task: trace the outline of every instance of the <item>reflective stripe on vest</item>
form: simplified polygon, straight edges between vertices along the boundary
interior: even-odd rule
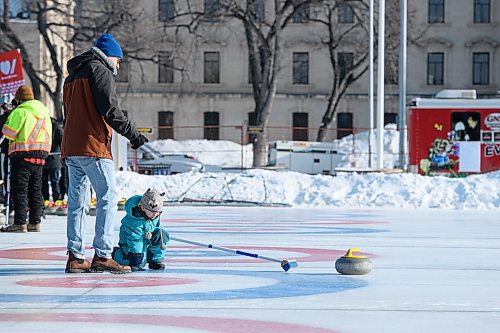
[[[38,118],[35,126],[32,130],[26,141],[27,142],[13,142],[9,147],[9,155],[15,152],[26,151],[45,151],[50,152],[51,148],[50,137],[47,130],[45,121],[44,117],[39,119]],[[37,142],[36,140],[42,130],[44,131],[45,137],[45,142]]]
[[[2,132],[3,135],[10,140],[16,137],[18,133],[18,132],[15,131],[8,126],[6,125],[4,125]]]

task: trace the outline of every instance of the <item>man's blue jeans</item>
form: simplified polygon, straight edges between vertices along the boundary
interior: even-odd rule
[[[115,184],[114,164],[112,160],[81,156],[67,157],[67,162],[69,178],[68,195],[67,236],[68,240],[67,247],[68,251],[72,252],[77,259],[85,259],[85,220],[90,201],[90,184],[95,191],[97,198],[95,233],[93,243],[93,247],[97,256],[104,258],[110,258],[113,249],[114,235],[114,222],[117,206],[117,198]]]

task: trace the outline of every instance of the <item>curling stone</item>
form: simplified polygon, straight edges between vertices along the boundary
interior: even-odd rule
[[[96,216],[96,207],[90,207],[88,211],[88,215],[92,216]]]
[[[120,199],[117,206],[119,211],[121,211],[125,210],[125,204],[126,200],[127,199],[123,198],[121,199]]]
[[[45,214],[49,215],[53,215],[55,214],[57,209],[59,206],[54,203],[48,203],[45,208]]]
[[[345,255],[337,259],[335,263],[335,268],[338,273],[345,275],[362,275],[370,273],[372,269],[372,263],[370,259],[365,256],[357,255],[352,254],[355,252],[360,252],[360,249],[356,248],[350,248]]]
[[[55,215],[60,216],[67,216],[68,212],[68,208],[67,205],[63,204],[56,209],[55,214]]]

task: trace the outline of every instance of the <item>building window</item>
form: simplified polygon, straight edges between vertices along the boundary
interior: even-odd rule
[[[173,53],[170,51],[159,52],[158,75],[158,83],[174,83],[174,70]]]
[[[204,20],[207,22],[218,22],[221,10],[221,7],[220,0],[204,0]]]
[[[219,79],[220,71],[220,56],[219,52],[204,52],[204,83],[209,83],[211,84],[216,83],[220,83],[220,77]]]
[[[18,1],[10,1],[9,8],[9,18],[26,19],[30,19],[30,12],[25,1],[16,0]],[[81,10],[82,6],[81,1],[77,0],[75,4],[75,15],[81,15]],[[4,2],[3,0],[0,0],[0,16],[3,16]]]
[[[394,54],[389,53],[385,58],[385,66],[384,71],[385,69],[384,78],[384,84],[389,85],[397,85],[399,81],[399,56],[395,56]]]
[[[339,139],[352,134],[353,130],[353,117],[352,113],[347,113],[343,112],[337,114],[337,139]]]
[[[490,0],[474,0],[474,23],[489,23],[490,21]]]
[[[263,22],[265,19],[265,0],[249,0],[248,3],[248,9],[250,12],[251,16],[255,21],[259,22]]]
[[[204,139],[211,140],[219,140],[219,112],[204,112]]]
[[[292,17],[293,24],[294,23],[307,23],[309,20],[309,15],[310,11],[309,8],[309,4],[304,4],[300,5],[296,10]]]
[[[427,85],[444,85],[444,54],[441,52],[434,52],[428,54],[427,75]]]
[[[489,85],[489,53],[480,52],[482,53],[473,53],[473,85]]]
[[[399,72],[398,67],[388,66],[385,67],[384,83],[387,85],[397,85],[399,80],[398,73],[399,75]]]
[[[174,113],[171,111],[161,111],[159,112],[158,113],[158,127],[159,125],[158,134],[158,139],[174,139]]]
[[[293,128],[292,139],[296,141],[307,141],[309,140],[308,133],[308,113],[293,113]]]
[[[130,63],[126,57],[124,57],[120,63],[120,67],[115,78],[116,82],[122,83],[126,83],[129,82],[129,65]]]
[[[349,83],[352,79],[352,75],[349,74],[349,73],[353,66],[354,54],[352,53],[345,52],[341,52],[336,56],[338,57],[339,75],[339,80],[343,80],[349,75],[348,81]]]
[[[174,20],[175,16],[175,11],[174,0],[159,0],[159,21],[164,22],[169,22]]]
[[[309,54],[306,52],[293,52],[293,84],[309,84]]]
[[[338,23],[342,23],[347,24],[354,23],[354,14],[353,9],[350,5],[346,3],[343,3],[339,5],[338,10]]]
[[[394,113],[384,113],[384,126],[388,124],[394,124],[398,125],[398,114]]]
[[[445,22],[444,11],[445,6],[444,1],[445,0],[429,0],[428,17],[428,23],[443,23]]]

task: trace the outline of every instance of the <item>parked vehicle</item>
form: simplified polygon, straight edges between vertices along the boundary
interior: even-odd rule
[[[335,174],[335,169],[340,162],[337,152],[338,148],[338,144],[334,142],[320,142],[298,141],[274,141],[268,143],[268,166],[272,166],[284,168],[293,171],[310,174],[318,174],[331,175]]]
[[[438,174],[453,175],[490,172],[500,169],[500,99],[476,99],[476,90],[444,90],[436,95],[435,98],[417,98],[411,101],[408,112],[409,168],[411,172],[433,175]]]
[[[165,175],[189,172],[204,172],[205,168],[203,163],[191,156],[184,154],[163,154],[158,151],[147,144],[145,144],[135,151],[129,148],[128,153],[128,164],[129,168],[142,174],[161,175]]]

